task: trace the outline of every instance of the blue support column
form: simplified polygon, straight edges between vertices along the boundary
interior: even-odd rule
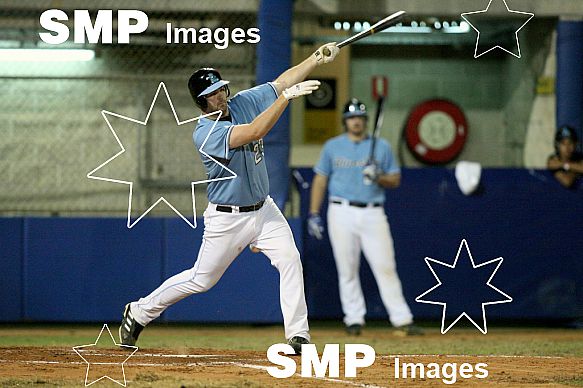
[[[257,59],[256,76],[257,84],[275,80],[279,75],[291,66],[291,37],[293,8],[293,0],[262,0],[259,7],[258,18],[258,26],[260,30],[261,39],[257,47]],[[289,167],[290,125],[289,108],[283,114],[276,125],[265,138],[265,156],[270,179],[270,193],[279,207],[283,210],[288,194],[290,172]]]
[[[565,125],[569,125],[573,127],[577,130],[580,142],[579,149],[583,151],[583,36],[583,22],[579,21],[559,21],[557,29],[557,76],[556,87],[557,109],[557,126]]]

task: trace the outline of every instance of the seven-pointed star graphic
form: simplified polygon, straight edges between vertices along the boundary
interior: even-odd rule
[[[160,82],[145,119],[142,121],[112,112],[103,110],[101,113],[109,128],[116,140],[121,150],[113,156],[87,174],[87,178],[129,185],[127,227],[132,228],[157,205],[162,202],[169,206],[180,218],[193,228],[197,227],[196,218],[195,185],[220,180],[224,180],[236,178],[236,173],[209,155],[204,150],[204,145],[213,131],[221,116],[221,112],[214,112],[181,121],[179,119],[165,84]],[[117,124],[119,131],[123,125],[137,126],[139,131],[147,126],[161,90],[163,90],[177,126],[190,123],[204,118],[218,114],[214,123],[205,140],[198,151],[227,171],[228,175],[215,179],[202,179],[186,182],[184,189],[189,191],[189,197],[192,201],[192,207],[189,206],[188,212],[192,211],[192,219],[188,218],[163,196],[156,194],[147,210],[141,212],[136,219],[132,221],[132,204],[136,201],[133,192],[134,183],[133,179],[136,175],[137,163],[139,157],[139,150],[134,150],[134,154],[127,153],[122,141],[114,128],[113,122]],[[111,163],[113,166],[117,160],[114,172],[109,173],[117,176],[115,178],[95,174]],[[128,160],[121,160],[120,156],[125,153]],[[191,128],[186,128],[189,132],[189,142],[191,142]],[[132,132],[136,132],[134,127]],[[133,169],[135,171],[127,171]]]
[[[85,386],[91,385],[105,378],[125,387],[127,385],[125,373],[124,365],[128,360],[138,349],[138,347],[127,345],[122,345],[116,343],[107,324],[104,324],[94,344],[76,346],[72,348],[87,364],[87,369],[85,379]],[[109,376],[109,374],[123,376],[123,383]],[[109,335],[100,340],[105,328]],[[115,347],[115,351],[109,349],[105,351],[104,346]],[[92,364],[94,371],[90,372]],[[128,356],[128,351],[132,352]],[[90,379],[90,373],[93,375]],[[117,362],[110,362],[113,360]]]
[[[477,33],[477,37],[474,55],[474,58],[477,58],[497,48],[498,48],[518,58],[521,58],[520,43],[519,45],[518,33],[535,15],[533,13],[510,10],[505,0],[489,0],[488,6],[484,10],[471,12],[462,13],[461,16]],[[513,26],[512,31],[502,32],[491,23],[492,18],[488,18],[488,13],[494,1],[494,7],[501,7],[504,5],[508,15],[512,16],[512,20],[503,22]],[[480,41],[481,34],[483,38],[486,34],[491,39],[501,43],[485,49]],[[511,50],[504,47],[502,41],[506,40],[508,34],[514,34],[514,39],[508,39],[513,41]],[[490,24],[486,21],[490,19]]]
[[[506,303],[512,301],[511,297],[491,284],[493,278],[503,261],[502,257],[497,258],[475,266],[475,264],[467,243],[464,238],[459,246],[453,266],[428,257],[425,260],[431,272],[439,283],[414,299],[419,303],[437,304],[443,306],[441,333],[445,334],[464,316],[485,335],[487,331],[485,309],[486,305]],[[479,316],[481,311],[482,324],[475,323],[480,319],[473,319],[472,316]],[[446,328],[446,321],[451,322]]]

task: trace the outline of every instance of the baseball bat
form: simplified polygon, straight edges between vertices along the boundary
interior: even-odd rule
[[[339,48],[343,48],[342,47],[360,40],[368,36],[372,35],[376,33],[384,30],[399,23],[405,14],[405,11],[398,11],[388,16],[376,23],[366,30],[364,30],[352,36],[335,45]],[[323,53],[325,56],[329,56],[331,54],[328,48],[324,48]]]
[[[383,114],[385,98],[384,96],[380,96],[378,100],[376,115],[375,120],[375,125],[373,131],[372,137],[371,146],[369,157],[368,164],[371,164],[375,162],[374,156],[375,152],[376,142],[379,136],[383,121]]]

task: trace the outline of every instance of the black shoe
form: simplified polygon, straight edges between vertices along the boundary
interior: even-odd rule
[[[302,344],[307,344],[311,343],[305,338],[300,336],[293,336],[288,342],[289,345],[291,345],[295,352],[295,355],[301,355],[301,348]]]
[[[406,325],[395,328],[394,333],[394,335],[402,337],[409,336],[415,336],[424,335],[424,331],[419,327],[413,324],[410,324]]]
[[[346,331],[348,335],[357,336],[361,335],[362,325],[358,324],[351,324],[353,325],[346,326]]]
[[[124,309],[123,318],[119,330],[120,344],[123,345],[134,346],[137,340],[139,335],[144,327],[135,321],[130,308],[130,304],[127,304]]]

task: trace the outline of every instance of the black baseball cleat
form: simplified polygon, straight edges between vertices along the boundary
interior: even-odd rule
[[[311,343],[305,338],[300,336],[293,336],[288,342],[289,345],[291,345],[295,353],[295,355],[301,355],[301,348],[302,344],[307,344]]]
[[[128,303],[125,307],[121,324],[119,330],[120,344],[123,345],[134,346],[140,334],[144,327],[136,322],[131,312],[130,304]]]
[[[413,324],[408,324],[402,326],[396,327],[394,331],[394,335],[402,337],[409,336],[415,336],[424,335],[424,331],[419,327]]]
[[[362,326],[363,325],[357,324],[354,324],[346,326],[346,331],[348,335],[354,336],[358,336],[361,334]]]

